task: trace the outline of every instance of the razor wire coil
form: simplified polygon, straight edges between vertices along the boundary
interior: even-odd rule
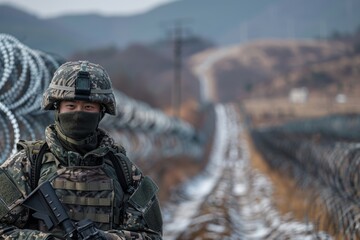
[[[353,132],[360,127],[360,116],[337,116],[303,122],[292,123],[279,127],[270,128],[259,130],[254,130],[252,134],[255,144],[262,153],[271,167],[289,175],[301,186],[305,188],[310,186],[316,189],[312,196],[313,200],[319,200],[327,210],[336,226],[336,232],[341,234],[349,239],[357,239],[360,235],[360,205],[358,204],[360,200],[360,152],[359,135]]]
[[[51,55],[28,47],[12,36],[0,33],[0,123],[3,129],[0,133],[0,145],[3,149],[0,155],[0,163],[16,151],[16,144],[20,138],[32,140],[43,137],[45,126],[51,122],[51,115],[47,112],[40,110],[40,103],[42,99],[42,94],[49,85],[52,75],[62,62]],[[111,131],[122,144],[126,145],[128,152],[133,154],[135,158],[145,158],[155,153],[165,156],[172,156],[180,154],[199,156],[201,152],[199,143],[193,141],[196,132],[188,123],[165,115],[162,111],[152,108],[147,104],[133,99],[116,90],[114,92],[117,102],[122,102],[118,106],[119,116],[112,118],[107,116],[102,122],[102,126],[107,130]],[[163,140],[153,141],[158,138]],[[170,147],[169,142],[173,143]]]

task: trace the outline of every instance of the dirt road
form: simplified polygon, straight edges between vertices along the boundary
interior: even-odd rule
[[[184,184],[181,190],[164,210],[164,239],[253,239],[332,239],[326,233],[314,231],[314,226],[308,222],[299,222],[292,219],[291,215],[281,216],[275,208],[272,199],[272,186],[269,179],[251,167],[248,146],[244,134],[244,127],[240,119],[239,113],[233,105],[215,105],[216,119],[217,118],[214,142],[208,165],[204,171],[192,180]]]

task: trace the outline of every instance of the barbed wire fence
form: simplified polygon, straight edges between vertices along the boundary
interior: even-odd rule
[[[38,136],[42,134],[40,129],[50,119],[48,113],[40,111],[41,92],[43,92],[48,85],[52,74],[59,65],[58,61],[50,55],[30,48],[20,42],[15,38],[6,34],[0,34],[0,122],[1,126],[0,137],[0,145],[2,150],[0,154],[0,162],[2,162],[10,155],[16,152],[16,144],[21,137],[33,140]]]
[[[326,214],[332,219],[328,224],[331,229],[334,233],[347,239],[358,239],[360,236],[360,207],[359,203],[360,197],[360,133],[358,130],[360,127],[360,116],[356,115],[348,116],[336,116],[313,120],[292,123],[279,127],[275,127],[252,131],[253,140],[257,147],[265,157],[265,159],[271,167],[294,179],[301,188],[306,189],[316,189],[311,194],[309,201],[312,203],[308,210],[308,214],[316,215],[318,219]],[[317,206],[323,206],[327,213],[316,210]]]
[[[201,156],[202,152],[198,136],[194,128],[188,123],[177,118],[168,116],[158,109],[151,108],[148,104],[132,99],[121,92],[116,90],[114,92],[116,100],[119,104],[117,106],[118,117],[108,116],[102,121],[101,126],[108,131],[117,130],[112,135],[116,141],[122,144],[128,151],[131,158],[141,161],[145,164],[151,164],[150,159],[154,159],[170,157],[180,155],[191,156],[197,158]]]
[[[0,150],[0,164],[17,151],[16,144],[20,139],[35,140],[44,137],[44,128],[54,120],[51,112],[41,110],[40,105],[43,93],[50,83],[53,72],[65,61],[53,55],[29,48],[12,36],[5,34],[0,34]],[[139,159],[160,158],[181,155],[199,157],[202,152],[195,129],[188,123],[179,119],[170,117],[159,110],[152,108],[145,103],[132,99],[124,94],[115,90],[115,94],[118,104],[117,109],[118,113],[117,117],[106,116],[100,126],[108,131],[112,137],[126,148],[129,154],[134,160]]]

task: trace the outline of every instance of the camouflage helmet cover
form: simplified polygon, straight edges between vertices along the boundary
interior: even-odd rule
[[[110,78],[104,68],[97,64],[91,63],[87,61],[79,61],[75,62],[67,62],[60,66],[56,71],[47,90],[44,92],[42,102],[42,108],[45,110],[54,110],[55,106],[54,103],[64,100],[83,100],[102,104],[105,108],[105,112],[115,116],[116,112],[116,104],[114,95],[112,89],[112,84]]]

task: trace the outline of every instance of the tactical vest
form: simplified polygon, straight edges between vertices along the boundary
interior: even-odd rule
[[[19,149],[25,149],[32,166],[30,171],[31,181],[31,188],[33,189],[43,181],[50,180],[56,193],[66,209],[70,218],[76,221],[87,218],[96,223],[97,227],[103,230],[108,230],[114,228],[122,224],[124,213],[124,204],[133,192],[135,188],[131,174],[131,162],[125,155],[120,152],[115,156],[112,152],[106,155],[101,165],[87,166],[58,166],[56,158],[49,150],[45,141],[23,142],[18,145]],[[46,230],[45,227],[39,226],[40,230]]]
[[[59,170],[63,172],[50,181],[57,195],[67,211],[70,218],[75,221],[79,221],[83,219],[89,219],[96,223],[97,227],[103,230],[107,230],[115,228],[121,224],[121,213],[124,194],[118,182],[110,177],[109,177],[107,172],[103,167],[95,166],[93,167],[66,167]],[[39,227],[39,229],[46,232],[46,228]],[[42,181],[42,178],[40,178],[39,185]],[[49,163],[51,162],[46,162],[45,165]]]

